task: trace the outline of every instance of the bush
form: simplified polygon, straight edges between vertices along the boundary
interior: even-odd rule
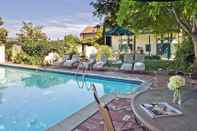
[[[30,56],[24,52],[20,52],[22,53],[16,55],[12,60],[13,63],[19,64],[23,64],[38,65],[42,65],[43,59],[40,57]]]
[[[180,69],[188,71],[191,69],[192,65],[192,64],[194,61],[194,52],[193,48],[194,50],[193,44],[191,38],[187,38],[187,36],[184,41],[182,41],[184,42],[176,46],[177,50],[176,52],[175,63],[176,65],[175,66]]]
[[[101,58],[101,55],[105,54],[106,55],[107,55],[110,60],[112,57],[112,51],[111,47],[110,47],[106,45],[97,45],[96,47],[98,51],[97,52],[96,57],[97,55],[97,59]]]
[[[174,61],[162,60],[145,60],[145,64],[146,70],[151,71],[155,71],[161,68],[162,69],[166,70],[167,69],[175,69],[175,62]]]
[[[61,55],[62,56],[65,52],[64,43],[61,41],[45,41],[41,40],[43,41],[27,41],[22,44],[22,48],[24,52],[28,54],[30,56],[36,56],[44,58],[47,54],[48,56],[48,53],[54,51]]]
[[[151,55],[153,56],[145,56],[145,59],[151,59],[160,60],[161,58],[162,57],[155,55]]]

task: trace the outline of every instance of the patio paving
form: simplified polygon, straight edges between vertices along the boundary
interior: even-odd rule
[[[136,123],[134,118],[134,114],[132,110],[130,105],[131,101],[131,99],[129,98],[115,98],[115,99],[111,101],[108,105],[113,122],[114,125],[116,130],[118,131],[130,128],[137,128],[137,123]],[[104,123],[100,114],[98,110],[95,114],[85,121],[75,128],[73,131],[103,131],[104,129]],[[140,129],[139,131],[141,131]]]

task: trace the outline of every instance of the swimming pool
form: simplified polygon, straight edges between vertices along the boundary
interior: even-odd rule
[[[117,79],[105,78],[98,76],[86,76],[83,80],[82,77],[71,74],[59,73],[44,71],[40,71],[25,69],[0,66],[0,131],[41,131],[59,122],[65,118],[78,111],[89,104],[94,101],[93,94],[89,88],[92,82],[96,85],[99,97],[110,93],[124,93],[133,92],[137,91],[140,87],[141,81],[135,81],[123,80]],[[86,81],[82,89],[83,82],[81,81]]]

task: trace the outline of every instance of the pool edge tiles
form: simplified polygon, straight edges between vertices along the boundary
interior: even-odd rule
[[[141,79],[135,78],[126,78],[119,76],[114,76],[114,75],[112,76],[100,74],[95,73],[83,73],[72,71],[68,71],[60,69],[54,69],[42,67],[38,67],[26,65],[24,66],[25,65],[11,64],[0,64],[0,67],[7,67],[19,69],[33,70],[46,72],[50,72],[63,74],[72,75],[83,75],[85,74],[86,77],[95,78],[97,78],[107,80],[105,79],[109,80],[113,80],[111,81],[115,80],[119,82],[126,82],[135,84],[139,85],[143,85],[141,84],[148,82],[146,81]]]

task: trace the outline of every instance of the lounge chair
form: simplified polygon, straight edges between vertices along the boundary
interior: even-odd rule
[[[124,58],[123,63],[120,69],[121,70],[128,71],[132,71],[133,67],[134,60],[133,59],[133,55],[131,54],[126,54],[128,55],[124,55]]]
[[[70,59],[70,55],[66,54],[65,56],[64,54],[64,57],[59,59],[55,62],[54,63],[53,65],[57,65],[55,66],[60,65],[61,65],[65,62]]]
[[[93,69],[93,66],[96,62],[96,54],[91,54],[88,61],[82,62],[80,63],[79,68],[88,69]]]
[[[142,54],[136,54],[135,57],[134,70],[135,71],[145,71],[144,57],[146,57]]]
[[[100,60],[96,62],[93,66],[93,69],[102,69],[104,66],[105,65],[107,64],[108,59],[107,55],[103,54],[103,56],[102,54]]]
[[[67,60],[62,64],[66,67],[71,67],[78,66],[76,65],[80,63],[80,59],[79,55],[73,55],[71,60]]]
[[[99,97],[98,97],[95,85],[93,83],[92,88],[94,93],[94,97],[99,109],[99,111],[101,114],[102,118],[104,122],[104,131],[115,131],[115,128],[113,124],[112,119],[108,106],[100,101]],[[135,131],[144,130],[144,127],[139,124],[138,123],[136,120],[136,124],[140,125],[134,128],[130,128],[122,130],[119,131]]]

